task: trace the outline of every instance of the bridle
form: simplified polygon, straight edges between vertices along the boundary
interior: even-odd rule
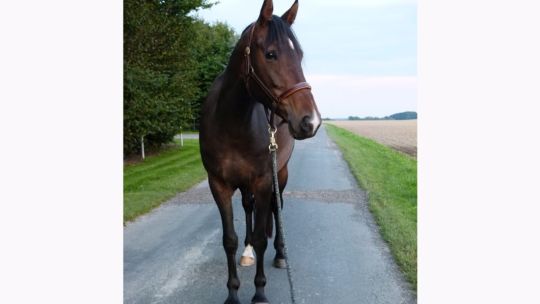
[[[254,21],[251,26],[248,43],[245,49],[244,55],[246,62],[245,79],[245,83],[247,91],[251,96],[251,92],[249,86],[249,80],[253,79],[258,86],[271,101],[271,105],[266,105],[265,109],[268,110],[269,107],[271,112],[268,118],[271,127],[275,128],[273,120],[275,111],[277,107],[282,101],[296,93],[302,90],[308,89],[311,90],[311,86],[306,82],[300,82],[296,84],[292,87],[286,90],[278,96],[275,96],[272,92],[264,83],[256,73],[251,63],[251,47],[253,35],[256,24]]]

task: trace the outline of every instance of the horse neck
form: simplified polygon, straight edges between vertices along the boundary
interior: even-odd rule
[[[242,73],[243,63],[242,65],[243,56],[234,53],[223,75],[223,81],[216,108],[216,120],[229,128],[238,129],[244,133],[258,126],[254,124],[265,126],[265,119],[258,123],[259,119],[253,119],[255,115],[261,115],[260,111],[264,112],[262,106],[255,100],[248,93]]]

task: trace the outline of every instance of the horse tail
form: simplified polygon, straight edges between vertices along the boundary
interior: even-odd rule
[[[270,201],[271,205],[270,211],[268,214],[266,230],[267,237],[270,238],[272,237],[273,231],[273,214],[277,207],[277,202],[274,191],[273,193],[272,191],[271,203]]]
[[[269,212],[269,215],[267,221],[266,233],[269,239],[270,237],[271,239],[273,232],[273,215],[277,217],[277,209],[278,207],[277,202],[274,191],[272,194],[271,205],[271,212]],[[280,192],[281,209],[283,209],[283,197],[282,193],[283,189],[281,189]],[[276,229],[278,229],[277,226]]]
[[[275,204],[272,204],[272,208],[268,214],[266,229],[266,234],[268,238],[272,238],[273,232],[273,205]]]

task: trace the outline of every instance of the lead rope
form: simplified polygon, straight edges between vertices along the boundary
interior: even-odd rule
[[[278,228],[283,240],[283,251],[285,259],[289,285],[290,291],[291,303],[296,304],[295,295],[295,290],[293,284],[292,272],[288,258],[288,252],[286,244],[286,238],[283,223],[281,211],[282,204],[281,199],[279,188],[278,178],[277,171],[277,152],[278,146],[276,142],[275,135],[277,129],[269,125],[270,141],[269,149],[272,157],[272,163],[273,183],[274,191],[276,198],[276,203],[278,224]],[[273,124],[273,118],[272,120],[272,126]],[[273,110],[272,115],[273,117]]]

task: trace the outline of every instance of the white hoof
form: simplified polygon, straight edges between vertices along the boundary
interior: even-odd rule
[[[255,264],[255,258],[253,252],[253,248],[252,246],[248,244],[243,252],[239,262],[239,265],[245,267],[250,266]]]

